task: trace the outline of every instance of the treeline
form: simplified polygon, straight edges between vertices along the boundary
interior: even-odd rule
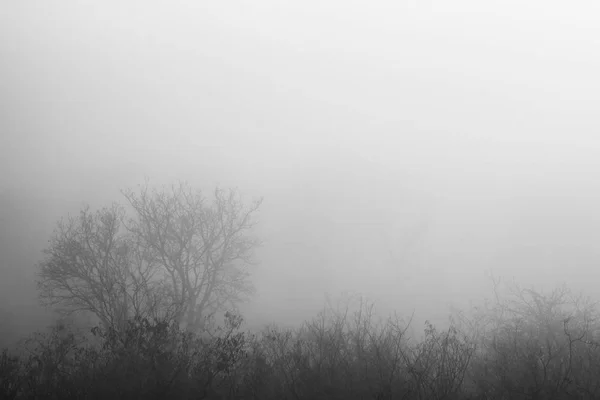
[[[60,323],[45,333],[39,333],[24,341],[19,356],[3,351],[0,361],[0,399],[314,399],[600,399],[600,345],[597,341],[598,311],[593,303],[561,287],[547,294],[513,286],[502,296],[495,285],[493,298],[467,313],[452,315],[448,329],[440,330],[428,323],[419,339],[410,336],[408,328],[411,322],[397,318],[375,319],[372,305],[361,302],[357,307],[328,308],[296,330],[285,330],[270,326],[257,336],[244,331],[242,317],[228,312],[221,327],[200,335],[189,334],[173,324],[137,317],[129,320],[126,329],[119,331],[97,327],[82,333]]]

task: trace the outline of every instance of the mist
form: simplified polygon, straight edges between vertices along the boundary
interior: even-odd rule
[[[315,314],[329,297],[358,292],[374,300],[381,313],[415,314],[420,320],[444,321],[452,307],[463,307],[490,294],[490,273],[543,289],[561,284],[593,294],[600,272],[595,268],[599,260],[600,141],[597,108],[600,101],[598,4],[591,2],[492,2],[459,1],[403,2],[313,1],[289,2],[263,0],[207,2],[12,2],[0,6],[0,288],[4,335],[31,330],[50,317],[37,305],[34,273],[58,219],[78,212],[84,202],[98,208],[123,199],[119,190],[142,184],[147,177],[154,186],[181,180],[210,191],[215,185],[238,187],[248,198],[264,196],[258,231],[263,241],[252,276],[258,293],[243,309],[248,322],[257,325],[272,322],[294,325]]]

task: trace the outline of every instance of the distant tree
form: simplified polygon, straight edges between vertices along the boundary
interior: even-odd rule
[[[154,265],[148,262],[140,247],[135,245],[134,237],[123,232],[122,225],[125,209],[115,204],[110,207],[102,209],[94,213],[86,205],[77,217],[70,217],[59,222],[45,252],[46,257],[40,264],[38,274],[38,286],[43,303],[49,306],[57,306],[59,311],[66,314],[78,311],[89,311],[96,315],[106,327],[122,327],[130,313],[149,313],[158,301],[155,295],[157,289],[151,280]]]
[[[243,266],[254,263],[253,254],[260,241],[250,233],[254,225],[253,216],[263,201],[259,200],[247,206],[243,202],[237,190],[214,189],[212,204],[208,204],[202,192],[192,190],[188,185],[180,184],[167,190],[150,191],[147,186],[142,187],[139,194],[129,191],[123,193],[136,213],[136,218],[130,221],[129,229],[141,242],[149,257],[150,262],[160,265],[160,278],[167,289],[170,303],[177,306],[177,316],[179,323],[191,330],[201,328],[206,318],[218,311],[230,307],[246,299],[253,291],[248,272]]]
[[[204,319],[218,311],[234,306],[253,292],[246,266],[252,262],[253,251],[260,242],[251,234],[253,225],[252,216],[259,208],[261,200],[245,206],[237,190],[215,189],[213,203],[208,203],[201,191],[194,191],[186,184],[181,183],[161,190],[149,190],[147,182],[137,194],[130,190],[123,193],[131,206],[132,214],[128,217],[125,207],[115,204],[94,213],[84,206],[79,216],[60,220],[45,252],[45,258],[39,265],[38,286],[43,303],[67,314],[78,311],[88,311],[97,316],[105,327],[122,330],[132,316],[173,321],[190,330],[200,329]]]

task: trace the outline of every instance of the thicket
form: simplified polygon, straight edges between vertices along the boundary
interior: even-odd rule
[[[240,315],[228,312],[221,327],[199,336],[187,333],[174,324],[138,317],[129,320],[126,329],[119,331],[97,327],[82,334],[66,324],[56,324],[48,332],[35,334],[24,341],[18,356],[4,349],[0,357],[0,399],[390,399],[600,399],[600,344],[596,340],[598,313],[595,305],[581,296],[574,296],[564,287],[546,294],[514,285],[508,295],[500,295],[495,287],[495,296],[481,306],[452,316],[448,328],[440,330],[427,322],[422,336],[416,338],[409,335],[410,320],[404,321],[397,317],[382,320],[375,317],[372,304],[362,302],[356,307],[327,307],[316,317],[299,328],[286,330],[271,326],[259,334],[245,333]]]

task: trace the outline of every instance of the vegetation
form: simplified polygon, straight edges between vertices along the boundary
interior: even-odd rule
[[[40,269],[40,293],[48,304],[61,306],[65,315],[82,309],[98,317],[98,324],[90,329],[77,331],[74,324],[58,322],[46,332],[34,334],[22,343],[19,354],[4,350],[0,356],[0,399],[395,399],[600,399],[600,321],[596,305],[561,286],[549,294],[509,284],[507,293],[501,293],[499,282],[494,280],[494,296],[479,307],[451,316],[448,328],[441,330],[426,322],[422,336],[415,338],[408,334],[411,321],[394,316],[384,320],[375,318],[373,305],[361,300],[356,306],[347,301],[342,308],[325,307],[321,313],[298,328],[284,330],[272,325],[256,335],[243,330],[243,318],[234,311],[236,303],[250,293],[248,275],[244,270],[258,241],[250,235],[251,217],[260,202],[245,208],[235,191],[215,191],[213,205],[207,205],[201,194],[183,185],[159,192],[142,188],[139,194],[124,193],[135,213],[128,219],[124,208],[116,205],[94,214],[85,208],[79,217],[60,223]],[[216,320],[216,311],[225,311],[222,323],[202,323]]]
[[[449,328],[442,331],[427,323],[420,339],[408,337],[409,322],[394,318],[375,320],[372,305],[361,303],[355,310],[326,308],[321,314],[294,331],[269,327],[257,336],[244,332],[242,317],[227,312],[223,325],[202,336],[183,330],[178,325],[137,317],[129,320],[125,330],[104,329],[101,325],[84,334],[75,332],[67,325],[56,325],[49,332],[34,335],[23,346],[24,352],[18,357],[5,351],[0,358],[0,398],[13,399],[192,399],[572,399],[594,399],[600,397],[600,346],[595,337],[598,322],[596,307],[580,297],[574,297],[564,287],[547,294],[513,286],[510,296],[498,296],[466,317],[460,314],[451,319]]]
[[[201,191],[194,191],[187,185],[182,183],[162,190],[150,190],[147,184],[139,189],[139,193],[130,190],[123,192],[132,212],[128,215],[124,206],[116,204],[94,213],[85,207],[78,217],[60,221],[46,252],[46,259],[40,264],[38,284],[42,300],[48,305],[58,307],[65,314],[81,311],[90,312],[100,320],[104,328],[124,330],[130,318],[139,317],[174,322],[191,331],[200,330],[206,319],[218,312],[234,306],[253,292],[246,266],[252,263],[253,250],[260,243],[252,236],[253,216],[262,201],[246,206],[237,191],[216,189],[210,203]]]

